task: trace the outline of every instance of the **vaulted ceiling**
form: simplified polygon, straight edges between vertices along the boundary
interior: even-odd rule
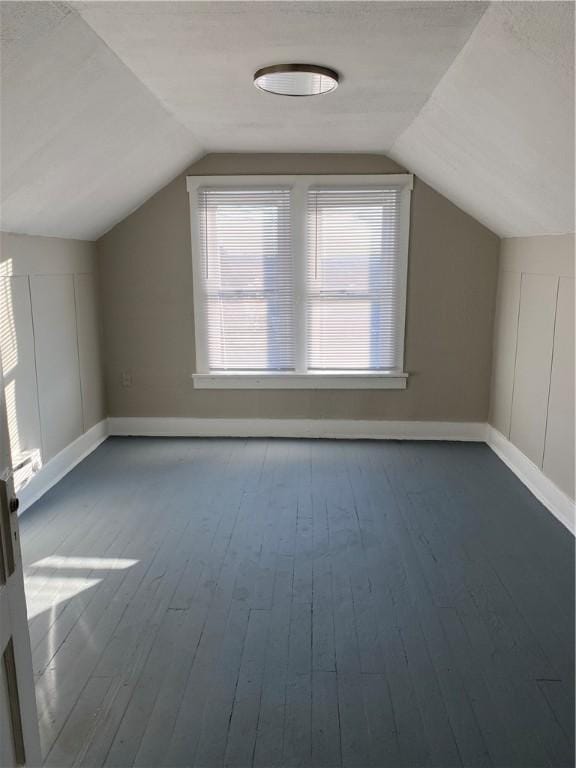
[[[96,239],[199,157],[208,152],[375,152],[390,155],[501,236],[555,233],[574,231],[574,6],[572,2],[149,2],[1,2],[0,7],[2,55],[1,228],[6,231]],[[342,85],[330,96],[307,99],[284,99],[255,90],[251,74],[261,66],[284,61],[310,61],[339,69]]]

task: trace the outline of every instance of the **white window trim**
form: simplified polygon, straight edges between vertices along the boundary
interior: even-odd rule
[[[306,328],[304,313],[300,311],[295,312],[297,339],[296,371],[292,373],[242,372],[213,372],[209,371],[207,341],[204,332],[206,324],[202,313],[200,259],[193,257],[201,252],[198,223],[198,189],[203,186],[222,187],[275,184],[292,187],[292,209],[298,213],[292,217],[294,257],[300,260],[306,260],[305,240],[306,192],[311,185],[340,186],[347,184],[368,186],[395,185],[401,186],[400,259],[399,273],[401,281],[399,322],[397,328],[400,359],[404,361],[404,351],[411,192],[413,188],[413,176],[409,174],[354,174],[340,175],[324,174],[320,175],[245,175],[223,176],[187,176],[186,181],[189,195],[191,234],[196,355],[193,383],[196,388],[245,389],[405,389],[408,375],[405,371],[376,372],[305,372]],[[301,263],[301,268],[297,270],[298,281],[295,287],[295,303],[297,308],[301,307],[305,299],[305,265]]]
[[[245,373],[225,372],[192,375],[194,386],[201,389],[213,388],[218,389],[251,389],[255,388],[266,389],[405,389],[408,374],[404,373],[390,372],[369,373],[365,372],[315,372],[302,374],[286,372],[288,373],[249,372]]]

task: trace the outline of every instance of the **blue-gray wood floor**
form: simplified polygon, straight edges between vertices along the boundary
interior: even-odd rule
[[[287,440],[113,438],[108,440],[20,518],[41,733],[47,766],[311,766],[315,768],[451,766],[572,766],[574,762],[574,540],[484,444]]]

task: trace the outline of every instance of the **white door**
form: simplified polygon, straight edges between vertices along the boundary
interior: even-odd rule
[[[25,597],[17,515],[12,478],[9,440],[1,363],[0,358],[0,655],[0,764],[3,768],[17,765],[36,766],[41,764],[39,735]]]

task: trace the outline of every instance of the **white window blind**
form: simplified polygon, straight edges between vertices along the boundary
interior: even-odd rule
[[[401,257],[400,216],[401,187],[346,187],[310,187],[307,196],[307,286],[307,365],[310,370],[394,371],[403,368],[400,313],[404,311],[402,270],[405,266]]]
[[[293,276],[290,205],[291,193],[289,187],[216,188],[202,187],[198,190],[199,238],[201,253],[200,271],[202,283],[203,319],[207,341],[209,367],[211,371],[290,371],[294,369]]]

